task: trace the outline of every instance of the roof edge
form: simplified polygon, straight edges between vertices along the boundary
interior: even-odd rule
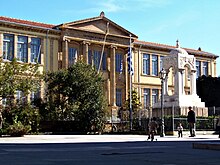
[[[160,48],[164,49],[171,50],[177,47],[175,46],[174,46],[163,44],[151,42],[148,42],[139,40],[135,40],[134,43],[134,44],[147,46],[149,47],[156,48]],[[184,49],[188,52],[193,54],[200,55],[206,55],[211,56],[215,58],[218,58],[219,56],[215,54],[208,52],[200,50],[193,49],[189,48],[185,48],[181,47]]]

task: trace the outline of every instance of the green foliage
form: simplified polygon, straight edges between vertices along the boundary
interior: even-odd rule
[[[134,89],[132,92],[132,96],[131,94],[132,98],[132,109],[134,117],[136,118],[138,114],[137,113],[141,106],[140,98],[139,97],[136,91]],[[126,100],[125,105],[126,109],[129,110],[130,108],[130,92],[129,94],[129,98]]]
[[[14,125],[9,125],[9,127],[5,130],[7,130],[7,134],[14,137],[18,137],[22,136],[26,134],[31,130],[31,126],[29,125],[24,125],[20,122],[22,121],[17,121],[17,117],[16,116],[13,124]]]
[[[34,133],[38,132],[39,128],[39,124],[40,120],[39,110],[35,108],[31,105],[29,104],[24,105],[18,106],[10,111],[12,119],[18,118],[16,119],[19,121],[23,121],[21,122],[25,125],[29,125],[31,129],[30,131],[33,133]]]
[[[106,101],[104,96],[103,85],[103,80],[101,75],[96,72],[94,68],[82,62],[78,62],[70,67],[70,68],[57,71],[57,72],[48,73],[45,77],[45,81],[47,84],[47,102],[44,103],[43,110],[40,111],[44,119],[50,120],[75,121],[78,123],[77,127],[82,131],[98,131],[102,130],[104,125],[105,115],[107,107]]]
[[[19,121],[22,121],[24,125],[29,125],[33,126],[33,130],[37,132],[37,127],[34,128],[34,125],[37,126],[37,115],[34,115],[34,113],[37,113],[37,110],[33,107],[27,103],[27,98],[29,93],[37,90],[40,86],[40,84],[42,76],[39,71],[39,65],[37,64],[18,63],[15,58],[12,61],[8,62],[3,61],[1,57],[0,60],[0,64],[1,62],[0,69],[0,98],[2,99],[6,99],[6,102],[4,102],[4,105],[0,107],[3,118],[3,130],[6,130],[8,126],[13,124],[13,120],[14,121],[16,116],[17,116],[16,120],[16,124],[19,125]],[[19,100],[15,98],[16,91],[18,91],[18,90],[22,92],[22,96]],[[14,127],[10,126],[10,129]],[[34,119],[36,116],[36,120]]]
[[[209,76],[207,77],[203,75],[197,79],[197,93],[202,100],[204,102],[205,102],[206,107],[214,107],[212,106],[220,107],[220,97],[218,97],[220,92],[220,77],[213,77]]]
[[[1,85],[0,92],[0,97],[9,99],[9,103],[11,99],[12,100],[16,90],[20,90],[21,91],[26,95],[31,91],[36,91],[36,90],[40,85],[41,74],[38,70],[38,64],[33,65],[31,64],[21,64],[16,61],[16,59],[14,59],[10,62],[3,62],[1,57],[0,59],[0,64],[1,62],[0,69],[0,87]]]

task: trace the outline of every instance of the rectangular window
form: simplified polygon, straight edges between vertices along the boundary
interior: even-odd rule
[[[31,62],[34,63],[39,63],[40,65],[41,61],[41,42],[40,38],[31,38]]]
[[[163,66],[163,60],[164,56],[160,56],[160,72],[162,70]]]
[[[143,74],[148,75],[150,74],[150,60],[149,62],[150,58],[150,55],[148,54],[143,54]]]
[[[152,105],[154,105],[157,101],[158,103],[159,91],[158,89],[152,89]]]
[[[12,60],[14,57],[14,35],[10,34],[4,34],[3,43],[3,60],[7,60],[12,61]]]
[[[101,58],[101,52],[99,51],[94,50],[94,57],[93,55],[94,59],[93,57],[94,63],[94,67],[95,65],[96,70],[98,70],[100,63],[100,58],[101,60],[100,56]]]
[[[116,72],[118,72],[118,74],[121,70],[122,56],[122,54],[116,53],[115,65],[116,69],[115,67]]]
[[[16,93],[16,99],[17,103],[24,103],[26,101],[26,97],[25,97],[23,92],[19,90],[17,90]]]
[[[156,55],[152,55],[152,75],[157,76],[158,76],[158,56]]]
[[[28,58],[28,38],[24,36],[18,36],[17,47],[17,60],[23,62],[27,62]]]
[[[107,69],[107,56],[106,52],[103,53],[102,62],[102,69],[105,70]]]
[[[150,89],[148,88],[144,88],[143,90],[144,104],[144,109],[148,108],[150,105]]]
[[[201,61],[196,61],[196,73],[197,79],[200,75],[201,77]]]
[[[203,62],[203,75],[208,76],[208,62]]]
[[[7,98],[2,98],[2,106],[4,106],[4,108],[7,104]]]
[[[40,88],[38,91],[34,92],[32,91],[30,94],[30,100],[32,103],[36,100],[34,99],[40,98]]]
[[[88,55],[89,64],[93,64],[94,67],[98,70],[100,64],[101,56],[101,51],[99,51],[93,50],[95,51],[89,50]],[[106,70],[107,66],[107,56],[105,51],[103,54],[102,60],[102,64],[101,62],[102,67],[99,68],[105,70]]]
[[[77,49],[75,48],[69,48],[68,55],[68,65],[70,66],[74,64],[75,64],[75,63],[77,59]]]
[[[92,64],[92,59],[93,55],[92,54],[92,50],[89,50],[88,53],[88,63],[91,64]]]
[[[118,106],[122,106],[122,89],[117,88],[116,91],[116,105]]]

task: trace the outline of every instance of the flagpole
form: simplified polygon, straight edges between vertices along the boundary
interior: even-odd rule
[[[101,68],[102,62],[104,51],[106,39],[109,32],[109,22],[107,22],[106,28],[106,32],[104,38],[102,50],[100,59],[97,73],[99,73],[99,72]]]
[[[132,58],[132,54],[131,43],[131,34],[130,34],[129,53],[130,54],[129,59],[130,66],[129,70],[130,76],[130,132],[132,129],[132,60],[131,62]]]

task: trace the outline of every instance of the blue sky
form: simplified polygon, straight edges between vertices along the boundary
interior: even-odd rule
[[[30,0],[10,0],[10,1],[1,1],[0,11],[1,15],[9,17],[22,19],[53,24],[57,24],[74,21],[87,18],[99,16],[101,11],[105,11],[105,16],[139,37],[139,40],[171,45],[175,45],[178,38],[181,47],[196,49],[200,47],[205,51],[213,53],[219,56],[220,54],[220,12],[220,0],[63,0],[65,1],[57,0],[38,0],[34,1]],[[217,61],[217,76],[220,76],[220,58]]]

